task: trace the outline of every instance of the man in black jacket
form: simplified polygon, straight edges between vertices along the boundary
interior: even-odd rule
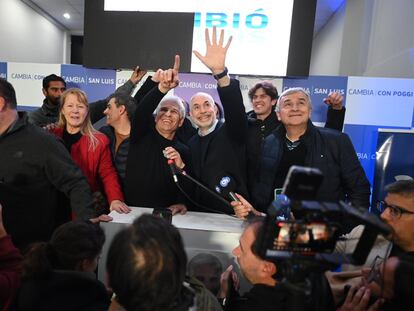
[[[56,226],[56,215],[58,211],[58,191],[63,192],[70,200],[72,209],[79,219],[88,219],[95,216],[91,191],[86,179],[65,148],[54,136],[28,122],[26,113],[16,111],[16,96],[13,86],[4,79],[0,79],[0,201],[3,206],[4,218],[4,223],[14,242],[19,248],[23,248],[32,242],[48,240]]]
[[[247,153],[247,177],[249,191],[252,191],[252,183],[257,175],[259,168],[262,145],[265,138],[269,135],[281,124],[274,110],[278,97],[278,92],[275,86],[270,81],[263,81],[257,83],[249,90],[248,94],[252,104],[253,110],[247,113],[248,119],[248,128],[246,145]],[[338,93],[332,92],[323,101],[329,105],[325,127],[342,131],[345,114],[345,109],[343,106],[343,96]]]
[[[175,133],[182,124],[185,116],[185,109],[180,97],[164,97],[169,91],[178,85],[179,56],[176,55],[174,67],[165,71],[159,70],[157,73],[160,83],[149,92],[142,100],[137,107],[132,121],[128,154],[126,166],[125,189],[126,201],[128,205],[145,207],[162,208],[170,208],[173,214],[180,212],[185,214],[186,210],[185,202],[173,180],[167,160],[171,158],[180,169],[189,162],[188,148],[177,140]],[[155,109],[155,119],[153,114]]]
[[[210,41],[208,32],[206,29],[206,44],[207,48],[206,55],[202,56],[198,51],[194,53],[211,71],[218,84],[218,92],[224,109],[226,122],[222,122],[217,119],[217,108],[211,96],[205,93],[197,93],[190,100],[190,116],[198,128],[198,133],[191,138],[188,144],[190,148],[192,159],[192,167],[196,178],[209,188],[214,190],[222,177],[228,176],[233,179],[236,185],[234,191],[246,196],[247,192],[246,181],[245,144],[247,128],[247,121],[238,80],[230,79],[225,63],[226,54],[231,42],[231,38],[224,47],[223,43],[224,31],[221,32],[220,39],[215,42],[217,29],[213,28],[213,41]],[[195,196],[197,203],[220,212],[229,213],[233,212],[231,207],[198,188]]]
[[[324,178],[315,199],[325,201],[332,201],[347,200],[356,207],[369,208],[370,185],[359,162],[352,144],[348,136],[338,131],[313,126],[310,120],[310,115],[312,110],[310,97],[303,88],[292,88],[283,92],[278,101],[277,110],[277,115],[283,126],[279,127],[270,135],[264,141],[259,173],[254,180],[251,195],[252,206],[264,213],[274,197],[274,189],[282,187],[288,171],[292,165],[299,165],[319,168],[323,172]]]
[[[122,189],[125,193],[125,178],[127,161],[129,149],[131,125],[135,112],[137,106],[145,95],[157,85],[158,81],[156,74],[153,77],[149,76],[137,92],[133,98],[127,94],[116,92],[109,97],[106,107],[103,113],[106,117],[106,125],[98,129],[109,138],[112,157],[117,172],[120,179]],[[146,71],[140,70],[138,66],[130,78],[139,81],[146,73]]]

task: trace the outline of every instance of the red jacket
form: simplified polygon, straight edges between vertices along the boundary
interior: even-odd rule
[[[109,203],[109,204],[114,200],[119,200],[124,201],[124,197],[122,192],[117,174],[112,162],[111,152],[109,146],[109,140],[104,134],[97,132],[94,134],[99,142],[94,150],[89,149],[89,140],[88,136],[84,135],[71,147],[71,155],[73,160],[80,168],[83,173],[86,177],[93,192],[101,191],[100,185],[103,185],[103,189]],[[51,130],[52,133],[61,138],[63,137],[63,128],[56,128]]]
[[[11,304],[20,285],[20,281],[21,265],[22,257],[18,249],[14,247],[14,246],[9,235],[0,238],[0,310],[2,305],[4,311],[8,310]]]

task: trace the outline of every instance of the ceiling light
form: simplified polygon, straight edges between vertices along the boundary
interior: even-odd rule
[[[69,19],[71,18],[69,17],[71,17],[69,13],[65,13],[63,14],[64,18]]]

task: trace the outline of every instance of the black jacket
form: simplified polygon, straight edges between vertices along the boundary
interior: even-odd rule
[[[277,118],[276,113],[274,111],[264,120],[257,119],[256,115],[253,110],[247,113],[248,118],[248,126],[246,146],[247,146],[247,182],[249,193],[251,193],[256,175],[257,176],[260,163],[263,142],[265,138],[271,134],[281,123]],[[343,127],[345,114],[345,107],[341,110],[336,110],[329,107],[327,111],[327,119],[325,124],[325,128],[329,128],[341,131]]]
[[[192,161],[192,166],[195,177],[214,192],[221,176],[230,175],[234,180],[236,185],[235,192],[247,197],[246,174],[246,146],[247,120],[238,81],[232,78],[230,86],[217,88],[226,116],[226,121],[223,123],[219,121],[215,127],[214,131],[205,136],[201,136],[197,133],[190,139],[188,144],[190,148]],[[201,204],[209,208],[215,209],[226,213],[233,213],[232,208],[207,193],[198,187],[196,194],[196,202]]]
[[[91,191],[86,179],[61,142],[53,135],[38,127],[28,123],[26,113],[20,111],[19,118],[9,131],[0,136],[0,201],[3,206],[3,214],[5,227],[12,237],[15,244],[21,248],[29,243],[49,239],[56,226],[56,215],[59,208],[58,199],[59,190],[67,195],[70,199],[72,209],[80,219],[87,219],[95,216]]]
[[[346,199],[351,202],[354,206],[367,208],[369,207],[370,185],[357,157],[351,141],[347,135],[341,132],[324,128],[316,127],[309,120],[307,131],[300,139],[305,146],[307,155],[305,161],[305,166],[314,167],[318,168],[323,172],[324,178],[316,197],[317,200],[330,201],[337,201]],[[252,196],[252,203],[259,211],[266,211],[268,207],[273,199],[273,187],[276,174],[282,155],[286,132],[284,126],[279,126],[274,132],[265,139],[264,143],[259,172],[253,183]]]
[[[19,292],[16,305],[18,311],[32,311],[36,310],[49,311],[53,311],[57,310],[64,311],[107,311],[110,303],[109,296],[104,285],[93,277],[96,275],[91,275],[85,272],[54,270],[48,278],[24,281]]]
[[[125,182],[126,168],[129,149],[130,137],[126,138],[118,147],[118,151],[115,151],[116,141],[115,131],[113,127],[109,125],[107,125],[100,128],[99,130],[107,136],[110,142],[110,147],[112,156],[116,170],[120,179],[122,189],[125,194]],[[158,84],[152,80],[149,76],[137,92],[134,97],[135,102],[138,105],[144,96],[153,88]],[[133,86],[132,82],[128,81],[128,82],[124,84],[124,87],[121,91],[121,86],[118,90],[119,92],[123,91],[128,92],[127,86]],[[106,102],[105,105],[100,112],[101,116],[106,106]],[[132,124],[133,116],[128,116]],[[98,115],[97,110],[94,114]],[[96,104],[96,111],[98,107]]]
[[[155,128],[155,123],[153,112],[161,100],[166,95],[159,91],[155,86],[142,100],[136,109],[134,118],[132,122],[127,163],[126,169],[125,190],[126,201],[128,205],[146,207],[153,207],[164,208],[177,203],[186,203],[179,190],[173,180],[170,168],[167,163],[167,159],[163,155],[163,149],[170,146],[176,149],[180,154],[184,162],[189,166],[190,161],[188,147],[179,142],[176,138],[169,140],[160,135]]]
[[[227,307],[225,307],[225,311],[250,311],[254,310],[267,311],[271,311],[278,310],[282,311],[287,310],[287,306],[288,292],[285,288],[279,285],[273,286],[269,286],[262,284],[255,284],[250,291],[246,293],[242,296],[230,301]]]

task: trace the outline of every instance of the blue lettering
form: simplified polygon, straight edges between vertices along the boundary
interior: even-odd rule
[[[233,28],[239,28],[240,22],[240,14],[238,13],[234,13],[233,16]]]
[[[26,74],[16,73],[12,73],[11,75],[12,79],[32,79],[32,78],[31,74]]]
[[[233,28],[237,29],[244,24],[245,28],[256,29],[261,29],[266,27],[269,23],[268,16],[262,13],[263,9],[258,9],[253,13],[245,16],[245,18],[239,13],[235,13],[229,14],[221,12],[209,12],[205,14],[205,27],[210,28],[215,27],[226,27],[231,24]],[[200,12],[194,12],[194,27],[203,27],[203,14]]]
[[[226,27],[227,25],[227,14],[223,13],[207,13],[206,18],[206,27],[208,27],[208,28],[216,26],[217,27]]]
[[[348,93],[351,95],[364,95],[362,96],[370,95],[374,95],[374,91],[370,89],[351,89],[353,88],[349,89]]]
[[[379,90],[377,93],[378,95],[383,96],[391,96],[391,91],[383,90]]]
[[[254,14],[247,15],[246,18],[246,27],[249,28],[257,29],[264,28],[268,25],[268,18],[266,15],[258,13],[252,13]],[[254,12],[259,12],[264,10],[262,9],[259,9]]]
[[[200,12],[196,12],[195,14],[194,12],[194,27],[200,27],[201,25],[201,14]]]
[[[414,92],[406,91],[393,91],[392,95],[395,96],[409,97],[413,97],[414,96]]]

